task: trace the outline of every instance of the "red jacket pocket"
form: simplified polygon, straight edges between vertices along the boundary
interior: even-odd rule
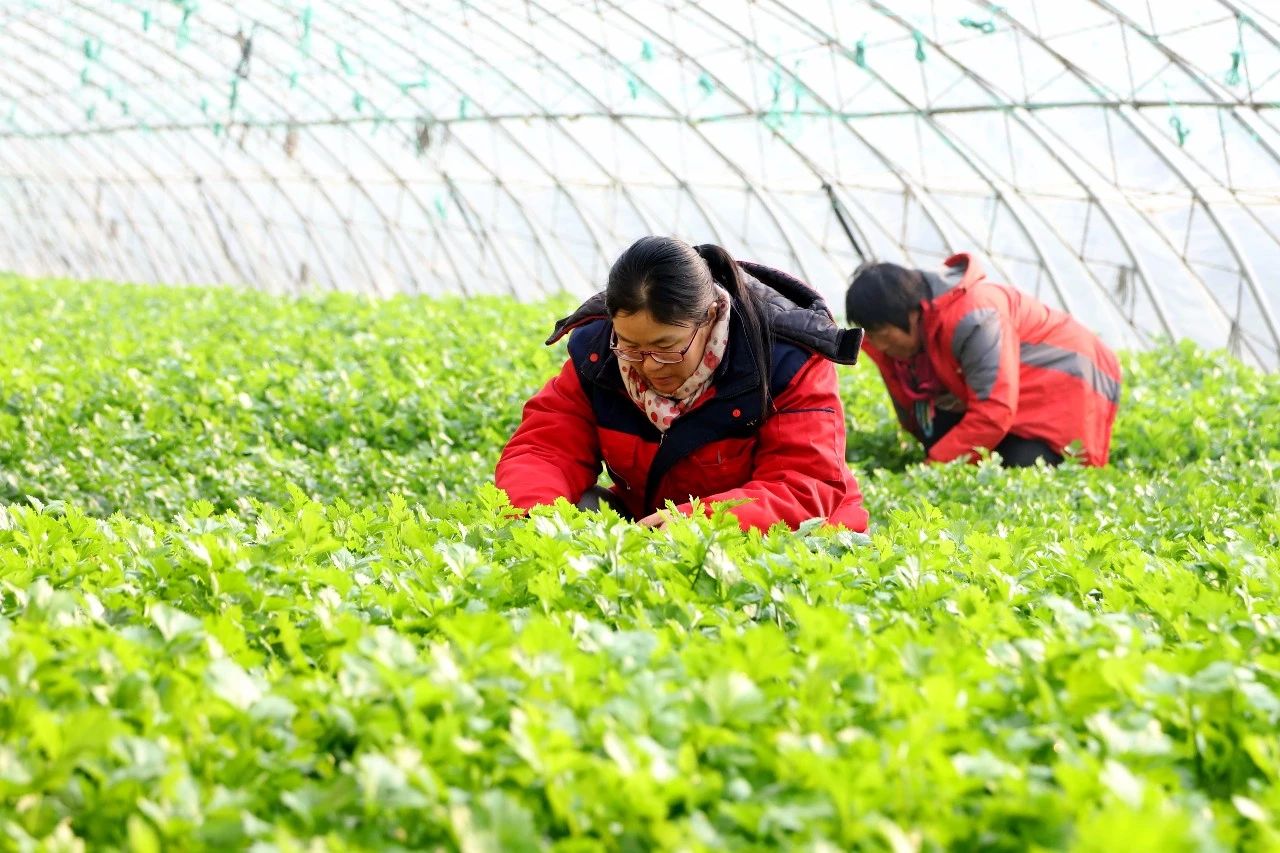
[[[677,463],[665,479],[659,500],[671,499],[679,503],[686,501],[691,497],[701,497],[739,488],[752,479],[756,438],[740,439],[724,439],[701,447]]]
[[[615,485],[623,492],[639,493],[642,500],[645,483],[645,471],[641,470],[640,446],[644,443],[634,436],[614,430],[600,429],[598,433],[602,457],[609,475]]]

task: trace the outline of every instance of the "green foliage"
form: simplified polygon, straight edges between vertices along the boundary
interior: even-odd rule
[[[0,728],[0,838],[5,849],[166,848],[563,850],[734,849],[1273,849],[1280,844],[1280,452],[1280,380],[1184,345],[1125,358],[1126,387],[1111,468],[1006,471],[994,464],[925,467],[895,430],[883,388],[867,364],[843,373],[850,426],[849,452],[874,518],[870,536],[816,529],[744,535],[723,514],[652,531],[562,505],[519,518],[486,480],[523,403],[563,357],[539,343],[562,306],[321,297],[292,301],[236,291],[79,286],[6,280],[0,292]]]
[[[511,305],[502,300],[434,301],[399,298],[380,303],[340,294],[289,301],[243,291],[77,285],[0,279],[0,501],[66,500],[98,516],[120,511],[169,516],[196,500],[208,500],[219,510],[239,506],[245,498],[285,501],[289,482],[316,496],[368,504],[395,490],[418,500],[438,500],[468,493],[491,476],[494,453],[514,428],[530,385],[549,374],[561,355],[540,345],[558,308]]]

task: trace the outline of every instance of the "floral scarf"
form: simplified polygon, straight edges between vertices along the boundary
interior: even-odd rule
[[[709,390],[715,370],[721,364],[728,342],[731,299],[727,291],[716,284],[717,318],[708,337],[702,360],[688,378],[668,397],[651,388],[639,369],[640,365],[618,360],[621,376],[629,396],[659,430],[665,433],[674,420],[692,408]]]

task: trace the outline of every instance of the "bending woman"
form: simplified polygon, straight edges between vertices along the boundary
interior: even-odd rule
[[[861,343],[861,330],[839,328],[819,295],[797,279],[767,267],[734,260],[718,245],[691,246],[674,238],[645,237],[626,250],[611,268],[607,288],[557,324],[548,345],[570,333],[567,364],[524,407],[523,420],[497,462],[496,481],[515,506],[525,509],[563,497],[585,508],[607,501],[625,515],[647,524],[661,524],[660,511],[669,499],[687,514],[691,498],[700,498],[707,509],[715,501],[746,500],[732,510],[744,529],[769,527],[780,521],[793,528],[813,517],[863,532],[869,522],[857,484],[846,465],[844,415],[832,361],[853,364]],[[613,484],[607,491],[596,486],[602,461]]]

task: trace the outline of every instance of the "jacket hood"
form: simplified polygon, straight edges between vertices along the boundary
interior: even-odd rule
[[[971,286],[985,279],[985,273],[979,261],[968,253],[958,253],[947,258],[940,273],[929,271],[921,271],[929,294],[924,304],[935,303],[939,305],[957,298]]]

